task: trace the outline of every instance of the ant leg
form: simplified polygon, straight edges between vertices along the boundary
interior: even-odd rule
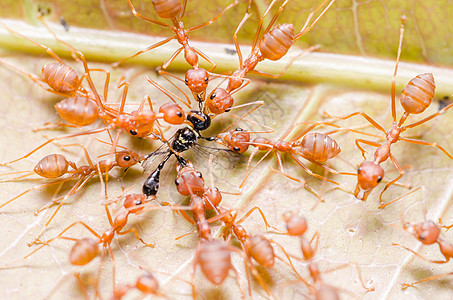
[[[393,122],[396,122],[396,114],[395,85],[396,78],[401,51],[404,33],[404,24],[406,17],[402,15],[401,20],[400,35],[399,40],[399,44],[397,53],[397,57],[395,67],[394,73],[392,78],[391,97],[392,97],[391,106]]]
[[[252,50],[255,49],[256,45],[258,41],[258,37],[259,37],[262,26],[263,23],[265,18],[270,11],[274,4],[275,4],[276,0],[273,0],[269,5],[264,13],[261,17],[255,34],[254,40],[252,44]],[[275,22],[274,17],[271,22]],[[286,4],[287,1],[286,0],[284,4]],[[247,17],[248,13],[248,11],[246,14]],[[274,24],[269,24],[272,25]]]
[[[378,208],[378,209],[382,209],[387,206],[392,204],[405,197],[421,189],[423,187],[419,187],[401,196],[396,199],[389,202],[385,204],[380,205]],[[446,226],[445,228],[447,228]]]
[[[174,83],[167,77],[170,77],[179,80],[182,82],[184,82],[185,81],[172,74],[167,72],[164,70],[158,70],[159,75],[160,75],[172,85],[182,93],[185,97],[190,109],[191,102],[190,98]],[[185,104],[185,102],[181,100],[181,102]],[[147,76],[146,78],[148,78]]]
[[[239,186],[239,189],[241,189],[245,183],[247,178],[248,178],[255,168],[271,153],[272,149],[268,150],[258,162],[249,170],[250,165],[253,158],[259,150],[258,148],[255,148],[249,158],[246,169],[246,175],[243,180]]]
[[[9,182],[14,181],[30,176],[34,174],[37,174],[33,171],[15,171],[17,172],[12,172],[0,174],[0,176],[14,175],[17,174],[25,174],[23,175],[9,179],[0,180],[0,182]]]
[[[270,170],[276,173],[278,173],[292,180],[300,183],[304,188],[315,196],[317,197],[320,202],[325,202],[325,200],[315,191],[309,186],[307,184],[302,178],[302,180],[291,176],[285,173],[283,173],[279,170],[278,170],[271,168],[270,169]]]
[[[436,143],[419,140],[412,139],[406,138],[401,138],[399,139],[407,142],[416,144],[429,146],[438,148],[440,150],[444,153],[451,159],[453,159],[453,156],[447,152],[444,148]]]
[[[336,185],[341,189],[347,192],[352,194],[352,191],[351,191],[339,183],[335,181],[329,179],[321,175],[317,174],[313,172],[300,161],[294,154],[290,154],[290,155],[296,162],[299,165],[303,168],[306,173],[312,176],[321,180],[326,181],[332,183]],[[342,172],[333,172],[331,173],[342,175],[355,175],[357,174]],[[326,170],[334,170],[325,166],[324,166]],[[316,163],[316,164],[322,166],[322,164]],[[309,161],[313,162],[310,160],[309,160]]]
[[[405,126],[403,128],[402,126],[402,131],[406,130],[408,128],[412,128],[420,125],[438,116],[443,114],[452,107],[453,107],[453,102],[442,109],[435,113],[423,119]]]
[[[292,57],[291,57],[290,61],[286,64],[280,73],[276,74],[272,74],[265,72],[257,70],[252,70],[248,72],[271,78],[276,79],[280,77],[284,74],[286,73],[286,72],[296,59],[301,58],[305,56],[310,53],[314,52],[320,49],[320,45],[316,45],[302,51],[302,52]]]
[[[241,21],[236,30],[233,36],[235,46],[238,57],[239,63],[239,68],[242,68],[243,66],[243,59],[241,50],[238,42],[237,35],[239,31],[244,24],[247,20],[252,14],[251,14],[247,12]]]
[[[208,62],[213,66],[209,69],[209,72],[211,72],[216,68],[217,64],[213,61],[205,54],[200,50],[195,48],[193,48],[194,51]]]
[[[175,52],[162,66],[163,69],[165,70],[181,52],[184,48],[185,47],[182,47],[175,51]]]
[[[191,103],[187,96],[186,97],[188,100],[188,102],[186,102],[181,98],[176,95],[162,86],[147,76],[145,76],[146,80],[172,100],[175,104],[176,102],[177,101],[173,98],[179,99],[178,100],[189,108],[191,107],[190,103]],[[169,80],[168,80],[172,85],[176,86]],[[178,88],[181,92],[183,91]]]
[[[39,86],[43,89],[51,92],[55,92],[55,93],[59,94],[59,93],[50,89],[49,89],[47,84],[44,80],[37,76],[33,74],[29,73],[26,72],[17,67],[12,64],[1,58],[0,59],[0,63],[23,75],[28,77]],[[66,97],[68,96],[66,95],[61,95]]]
[[[65,64],[57,54],[50,48],[27,37],[15,31],[4,24],[5,23],[0,22],[1,25],[6,29],[13,34],[18,36],[26,40],[43,49],[50,55],[58,61],[59,63],[64,64]]]
[[[397,243],[393,243],[392,245],[401,247],[402,248],[413,253],[415,255],[425,261],[437,264],[443,264],[448,262],[450,258],[451,257],[446,257],[446,260],[444,261],[438,261],[430,260],[424,257],[412,250],[408,248]]]
[[[132,13],[133,13],[133,15],[142,19],[146,21],[148,21],[164,27],[171,29],[171,26],[162,22],[148,18],[149,17],[144,16],[137,12],[135,8],[130,0],[128,0],[129,5]],[[184,6],[185,8],[185,5]]]
[[[27,244],[30,246],[34,244],[42,244],[41,246],[23,258],[25,259],[29,257],[37,251],[43,247],[47,245],[47,247],[51,241],[58,239],[63,239],[75,241],[76,241],[80,240],[78,239],[67,237],[63,237],[62,235],[70,229],[78,224],[79,224],[83,226],[91,232],[96,238],[100,239],[101,237],[100,235],[95,232],[92,228],[85,223],[81,221],[78,221],[73,223],[67,227],[55,237],[45,242],[40,241],[38,236],[34,242]]]
[[[121,64],[128,60],[129,60],[143,53],[145,53],[151,50],[161,46],[169,42],[175,38],[175,36],[171,36],[171,37],[165,39],[161,41],[147,47],[137,52],[131,56],[123,59],[117,62],[113,63],[112,62],[112,67],[116,68],[117,67]]]
[[[312,13],[311,12],[307,19],[305,24],[299,33],[295,35],[295,37],[294,41],[297,41],[302,35],[311,30],[312,27],[317,24],[317,23],[321,18],[329,9],[331,6],[335,1],[336,0],[331,0],[324,10],[321,13],[309,27],[308,24],[312,17],[327,1],[328,0],[324,0]]]
[[[119,235],[124,235],[128,233],[133,232],[135,235],[136,239],[143,243],[146,246],[152,248],[154,248],[155,244],[153,243],[149,244],[142,240],[144,239],[140,238],[138,231],[134,228],[130,228],[129,230],[118,232]]]
[[[384,128],[375,121],[369,116],[365,113],[361,112],[356,112],[346,116],[333,116],[329,114],[326,112],[324,112],[324,115],[330,118],[336,119],[345,120],[357,115],[360,115],[366,119],[371,125],[385,134],[386,134],[386,132]]]
[[[235,223],[240,224],[243,222],[256,210],[258,210],[266,226],[266,231],[268,227],[269,227],[277,231],[278,232],[280,232],[280,230],[275,227],[270,225],[267,220],[262,210],[257,206],[256,206],[251,209],[240,219]]]
[[[291,260],[290,255],[289,255],[281,244],[273,240],[270,240],[270,242],[278,246],[283,252],[285,256],[288,260],[288,262],[285,261],[280,257],[276,255],[277,258],[284,263],[289,265],[294,272],[295,272],[296,276],[297,277],[309,288],[313,288],[308,282],[307,280],[303,278],[295,268],[295,267]]]
[[[187,1],[188,0],[184,0],[183,3],[182,7],[180,11],[180,13],[178,17],[180,19],[182,19],[184,17],[186,9]]]
[[[409,284],[402,284],[402,288],[403,290],[409,287],[412,287],[417,284],[429,281],[440,279],[448,276],[453,275],[453,272],[449,272],[451,273],[447,273],[435,275],[428,277],[419,281],[414,282]]]
[[[399,176],[386,184],[380,195],[379,200],[380,204],[383,205],[382,196],[383,194],[390,186],[401,178],[405,172],[404,171],[399,165],[395,157],[391,154],[389,156],[394,165],[400,173]]]
[[[72,179],[72,177],[68,177],[70,178],[67,178],[49,183],[33,187],[23,192],[11,199],[4,203],[0,205],[0,208],[2,208],[15,200],[31,191],[36,190],[49,186],[56,184],[65,182],[71,179]]]
[[[361,152],[363,157],[365,161],[366,160],[366,156],[364,155],[368,152],[367,151],[363,149],[360,145],[360,143],[375,147],[378,147],[382,145],[376,142],[361,139],[357,139],[356,138],[355,143],[357,147]]]
[[[192,28],[187,29],[187,32],[189,32],[197,30],[207,26],[211,24],[217,20],[219,18],[228,10],[237,5],[239,2],[238,0],[234,0],[234,2],[229,5],[224,9],[215,17],[208,21],[203,23],[196,26],[190,27]]]

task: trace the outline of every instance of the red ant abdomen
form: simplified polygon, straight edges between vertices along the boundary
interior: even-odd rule
[[[288,52],[289,48],[293,45],[294,41],[294,24],[282,24],[277,26],[267,33],[263,37],[259,44],[259,48],[262,55],[265,59],[274,60],[278,60],[284,56]]]
[[[152,3],[154,7],[155,12],[162,18],[171,19],[175,18],[179,13],[181,11],[181,7],[180,0],[152,0]]]
[[[304,136],[300,146],[301,155],[306,158],[312,159],[319,162],[324,162],[334,157],[339,154],[341,150],[338,144],[333,139],[328,136],[321,133],[311,133]]]
[[[34,169],[35,173],[42,177],[49,178],[57,178],[63,175],[67,172],[69,164],[65,157],[59,154],[50,154],[41,159],[37,164]]]
[[[49,86],[54,90],[60,93],[70,96],[74,96],[76,93],[80,84],[80,79],[78,75],[74,69],[67,65],[60,63],[50,63],[52,64],[47,64],[42,67],[42,72],[44,79]]]
[[[435,89],[435,85],[434,78],[432,73],[424,73],[416,76],[410,81],[402,92],[400,101],[402,106],[407,113],[414,114],[418,114],[423,112],[431,103],[434,96]]]
[[[55,108],[60,117],[68,122],[68,123],[80,126],[88,125],[93,123],[97,120],[98,116],[98,108],[95,102],[85,97],[74,96],[63,100],[59,102],[55,105]]]
[[[226,278],[229,270],[231,266],[231,258],[230,253],[225,243],[217,240],[212,240],[210,241],[206,241],[201,243],[199,247],[199,260],[201,269],[206,277],[211,282],[216,285],[220,285]]]

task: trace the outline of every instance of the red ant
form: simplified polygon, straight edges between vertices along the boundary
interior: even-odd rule
[[[294,25],[290,24],[282,24],[277,26],[271,30],[278,16],[281,12],[289,0],[283,2],[269,24],[264,31],[263,36],[259,39],[261,28],[265,18],[268,14],[276,1],[277,0],[273,0],[261,18],[254,39],[250,55],[243,62],[241,50],[237,40],[237,34],[245,22],[251,15],[248,11],[234,33],[234,40],[240,66],[229,78],[227,89],[216,88],[210,95],[206,101],[205,108],[205,112],[207,111],[216,114],[220,114],[225,112],[233,105],[234,101],[232,95],[249,84],[251,81],[245,78],[247,73],[254,73],[273,78],[280,77],[289,67],[292,61],[284,69],[280,74],[274,75],[255,70],[257,64],[265,59],[278,60],[284,56],[292,45],[304,34],[310,30],[328,10],[335,0],[332,0],[312,24],[308,26],[309,23],[314,14],[328,1],[326,0],[309,15],[304,26],[299,33],[294,34]],[[304,52],[314,51],[315,47],[312,47]],[[244,79],[247,82],[243,85]]]
[[[390,158],[393,164],[400,173],[398,177],[387,183],[380,195],[380,209],[389,204],[383,204],[382,199],[383,193],[403,176],[404,172],[396,159],[391,153],[391,145],[401,140],[411,143],[435,147],[442,151],[451,159],[453,158],[443,147],[435,143],[401,137],[401,134],[408,129],[418,126],[442,114],[452,107],[453,103],[447,106],[435,113],[423,119],[405,126],[402,126],[410,114],[419,114],[426,110],[431,103],[434,96],[435,86],[433,75],[428,73],[418,75],[411,80],[402,92],[400,100],[404,113],[398,122],[396,118],[395,89],[395,82],[401,50],[404,31],[405,16],[401,17],[400,37],[396,64],[392,81],[392,93],[391,106],[393,122],[392,127],[387,131],[368,115],[362,112],[356,112],[344,117],[339,118],[344,120],[357,115],[361,115],[373,126],[384,134],[386,141],[381,144],[377,142],[359,139],[355,141],[356,145],[362,153],[365,160],[358,168],[358,181],[356,186],[354,195],[359,199],[365,201],[368,196],[375,187],[380,183],[384,176],[384,171],[380,164]],[[373,161],[367,161],[365,155],[366,151],[360,146],[360,143],[378,148],[375,152]],[[361,190],[364,191],[362,197],[358,197]]]
[[[403,229],[412,235],[422,243],[425,245],[432,245],[437,243],[439,245],[439,249],[443,256],[444,256],[445,260],[430,260],[424,257],[412,250],[408,248],[397,243],[393,243],[393,245],[401,247],[406,250],[411,252],[417,256],[425,261],[437,264],[443,264],[449,262],[450,259],[453,258],[453,244],[447,241],[440,237],[441,229],[440,227],[444,227],[450,229],[453,225],[449,226],[440,226],[436,224],[430,220],[426,220],[426,216],[424,221],[419,223],[411,222],[404,222],[402,213],[401,218],[403,225]],[[450,273],[441,274],[432,276],[426,278],[409,284],[403,284],[403,289],[413,286],[420,283],[438,279],[451,275],[452,275],[451,271]],[[426,215],[426,208],[424,211]],[[421,189],[417,188],[416,190]],[[441,219],[438,220],[441,222]]]
[[[304,235],[308,228],[306,220],[293,212],[288,212],[283,215],[284,222],[285,220],[288,235],[300,237],[301,243],[301,249],[304,261],[308,262],[309,273],[313,280],[313,285],[303,281],[310,290],[310,293],[314,295],[316,299],[339,299],[338,289],[323,282],[320,271],[317,265],[314,261],[314,257],[317,251],[319,240],[319,232],[315,233],[311,240],[304,239]],[[373,291],[375,288],[367,288],[364,284],[361,277],[361,273],[358,267],[356,266],[358,271],[360,280],[363,287],[368,291]],[[323,273],[331,272],[350,265],[351,264],[344,264],[328,271],[324,271]],[[315,246],[312,248],[312,243],[316,238]],[[348,292],[345,289],[344,292]]]
[[[230,252],[234,251],[238,252],[238,250],[229,246],[223,241],[213,239],[211,235],[211,230],[205,213],[207,209],[215,209],[221,201],[221,193],[215,188],[210,189],[206,187],[201,172],[197,171],[189,161],[186,161],[185,165],[177,165],[177,171],[178,175],[175,181],[178,192],[182,195],[186,196],[190,195],[190,202],[188,206],[177,206],[171,205],[173,209],[180,211],[185,218],[191,223],[196,225],[200,241],[196,251],[193,269],[192,277],[194,276],[196,267],[199,264],[202,271],[208,280],[216,285],[220,285],[226,278],[231,268],[236,274],[236,279],[242,291],[242,287],[238,277],[238,273],[231,263],[231,257]],[[188,210],[192,212],[193,220],[183,211]],[[244,255],[240,251],[239,254]],[[231,212],[227,211],[224,214]]]
[[[25,171],[26,174],[18,178],[22,178],[35,173],[46,178],[57,178],[69,173],[69,176],[56,181],[31,188],[14,197],[1,205],[0,208],[8,204],[31,191],[68,181],[74,178],[79,178],[70,190],[65,196],[55,199],[36,212],[38,213],[47,208],[60,201],[59,205],[52,215],[46,223],[44,229],[48,226],[64,203],[69,197],[76,193],[97,173],[100,175],[109,172],[112,168],[116,166],[124,168],[128,168],[134,165],[144,158],[131,150],[116,152],[115,161],[102,160],[94,164],[84,146],[80,144],[69,144],[61,147],[78,146],[83,149],[88,165],[77,167],[75,163],[67,160],[63,155],[56,154],[52,154],[45,157],[38,162],[33,171]],[[107,193],[106,186],[104,186],[104,193],[107,198]],[[23,173],[23,172],[8,173],[8,174]],[[68,170],[70,166],[73,170]]]
[[[146,246],[153,248],[154,244],[149,244],[143,241],[134,227],[124,231],[123,229],[127,223],[129,214],[138,214],[144,211],[146,206],[153,198],[149,198],[141,194],[128,194],[119,198],[124,198],[124,202],[123,206],[125,210],[119,213],[113,221],[107,206],[106,211],[111,228],[107,230],[101,235],[99,234],[88,225],[81,221],[74,222],[66,228],[55,237],[45,242],[37,240],[36,243],[43,244],[22,259],[27,258],[53,241],[57,239],[64,239],[76,242],[70,251],[69,258],[70,264],[79,266],[86,265],[99,255],[99,249],[98,244],[102,244],[101,264],[99,270],[97,281],[99,280],[102,263],[106,250],[108,251],[113,263],[113,287],[116,283],[115,276],[115,262],[111,242],[116,234],[123,235],[133,232],[136,238]],[[95,236],[97,240],[90,238],[79,239],[63,236],[64,232],[79,224],[87,229]],[[149,206],[146,210],[150,210]]]
[[[241,153],[246,151],[249,145],[255,147],[248,160],[245,177],[239,186],[239,189],[243,187],[247,179],[258,164],[266,158],[271,152],[275,152],[280,171],[272,170],[282,174],[288,178],[302,183],[302,181],[286,174],[283,167],[281,153],[288,153],[308,174],[320,179],[340,185],[336,182],[328,179],[311,171],[299,160],[298,155],[334,174],[351,174],[336,171],[322,164],[320,164],[334,157],[339,154],[341,150],[337,142],[328,136],[343,129],[341,128],[326,134],[320,133],[307,133],[312,129],[320,125],[327,125],[339,128],[337,125],[326,122],[317,122],[309,127],[301,133],[288,142],[283,140],[291,132],[293,128],[299,125],[299,122],[293,126],[277,141],[273,142],[265,138],[257,138],[250,142],[250,134],[240,128],[220,135],[221,143],[236,152]],[[259,151],[267,151],[264,155],[251,170],[249,170],[252,159]],[[312,189],[303,182],[305,188],[320,199],[322,198]],[[356,132],[358,132],[352,129],[347,129]]]
[[[184,17],[187,1],[188,0],[184,0],[181,8],[181,0],[156,0],[152,1],[155,12],[162,18],[172,20],[173,26],[151,19],[138,13],[130,0],[128,0],[129,5],[133,15],[142,19],[167,28],[176,34],[144,49],[139,51],[133,55],[113,64],[115,68],[125,61],[133,58],[141,54],[163,45],[175,39],[182,45],[170,58],[168,61],[163,64],[162,68],[166,69],[177,56],[180,52],[184,50],[184,56],[186,61],[194,68],[198,68],[198,54],[212,65],[212,70],[217,66],[212,60],[199,50],[193,47],[189,46],[189,42],[188,33],[205,27],[211,24],[223,15],[226,11],[239,3],[237,0],[228,6],[218,15],[214,18],[202,24],[186,29],[184,27],[184,23],[180,20]]]

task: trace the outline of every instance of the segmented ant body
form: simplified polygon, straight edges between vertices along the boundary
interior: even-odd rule
[[[338,289],[333,286],[327,284],[322,280],[321,273],[316,262],[314,262],[314,257],[316,254],[318,248],[319,238],[319,232],[315,233],[311,240],[307,240],[304,235],[308,228],[306,219],[292,212],[288,212],[283,215],[284,222],[285,220],[288,235],[299,237],[301,241],[301,251],[303,256],[303,260],[308,263],[308,268],[310,276],[313,280],[313,285],[306,282],[302,277],[298,276],[309,289],[311,294],[315,295],[315,299],[340,299],[338,292]],[[356,266],[362,286],[369,292],[375,289],[366,287],[362,280],[360,269]],[[349,264],[344,264],[327,271],[323,271],[323,273],[328,273],[351,265]],[[316,238],[315,246],[312,248],[312,243]],[[343,290],[345,292],[349,291]]]
[[[365,160],[358,168],[358,181],[356,186],[354,195],[361,200],[365,201],[368,196],[384,177],[384,171],[380,164],[390,158],[391,161],[400,174],[394,179],[387,183],[380,195],[380,209],[389,204],[383,204],[382,197],[383,193],[403,176],[404,172],[397,160],[391,153],[391,146],[395,143],[401,140],[411,143],[435,147],[442,151],[451,159],[453,158],[444,148],[436,143],[402,137],[401,134],[408,129],[418,126],[444,113],[453,106],[453,104],[448,105],[437,112],[423,119],[404,126],[403,125],[410,114],[419,114],[425,111],[431,103],[434,96],[435,88],[434,76],[430,73],[420,74],[413,78],[401,93],[400,102],[405,111],[398,122],[396,118],[395,89],[395,82],[401,50],[404,31],[404,25],[405,17],[401,17],[402,21],[400,31],[400,38],[396,64],[392,82],[392,92],[391,107],[393,122],[391,128],[387,131],[368,115],[362,112],[356,112],[344,117],[339,118],[344,120],[357,115],[362,116],[373,126],[385,135],[385,142],[381,144],[377,142],[359,139],[356,140],[356,145],[362,153]],[[363,144],[378,148],[375,151],[373,161],[367,161],[365,155],[365,151],[359,144]],[[359,196],[360,191],[363,191],[363,195]]]
[[[211,64],[213,70],[217,65],[208,57],[198,49],[190,46],[188,34],[192,31],[200,29],[211,24],[225,13],[229,9],[238,4],[238,0],[228,6],[218,15],[214,18],[202,24],[186,29],[181,19],[184,17],[187,1],[188,0],[184,0],[182,7],[180,0],[153,0],[152,3],[158,16],[165,19],[170,19],[173,25],[169,25],[162,22],[149,18],[138,13],[130,0],[128,0],[129,5],[133,15],[142,19],[161,26],[166,27],[176,34],[144,49],[139,51],[133,55],[113,64],[115,68],[125,61],[133,58],[141,54],[161,46],[175,39],[182,47],[178,49],[162,67],[166,69],[177,56],[184,50],[184,56],[186,61],[194,68],[198,68],[198,55],[199,55]]]
[[[87,264],[99,255],[99,244],[102,244],[102,258],[105,254],[105,249],[109,252],[112,262],[113,273],[112,277],[114,290],[116,285],[115,274],[115,262],[111,243],[115,235],[124,235],[133,232],[136,238],[146,246],[153,248],[154,244],[149,244],[143,241],[140,237],[137,230],[133,227],[127,230],[123,230],[127,223],[129,214],[138,214],[142,212],[148,202],[153,200],[141,194],[128,194],[119,198],[124,198],[123,209],[113,221],[109,211],[106,206],[106,211],[111,228],[107,230],[101,235],[99,234],[88,225],[81,221],[75,222],[68,226],[59,234],[55,237],[45,242],[38,240],[35,243],[43,244],[23,258],[26,259],[56,239],[62,239],[71,240],[76,242],[72,248],[69,255],[69,260],[72,265],[82,266]],[[79,224],[83,226],[94,235],[96,239],[88,238],[79,239],[63,236],[68,230]],[[96,285],[96,293],[98,292],[97,287],[97,282],[100,278],[97,278]],[[101,263],[99,270],[103,267]],[[101,275],[99,271],[98,277]]]
[[[240,66],[229,78],[227,88],[225,89],[218,87],[210,94],[205,104],[205,112],[216,114],[221,114],[228,111],[234,103],[233,94],[243,88],[251,82],[244,77],[249,73],[254,73],[269,77],[276,78],[281,76],[289,67],[292,61],[288,64],[280,74],[274,75],[255,70],[258,63],[266,59],[273,60],[278,60],[284,56],[290,48],[301,36],[309,31],[328,10],[335,0],[331,1],[313,23],[307,26],[313,16],[320,8],[324,6],[326,0],[309,15],[303,28],[296,35],[293,24],[281,24],[271,29],[280,13],[288,1],[283,2],[262,35],[261,39],[259,39],[261,28],[265,18],[277,0],[273,0],[261,18],[254,39],[251,52],[247,58],[243,61],[242,54],[237,38],[237,34],[245,22],[251,15],[247,12],[234,34],[234,40]],[[313,51],[314,48],[310,48],[306,52]],[[246,82],[243,86],[244,80]]]
[[[341,151],[339,145],[328,134],[318,133],[309,133],[313,128],[322,124],[336,126],[332,124],[319,122],[312,125],[290,141],[283,140],[298,123],[285,133],[278,141],[274,142],[268,139],[259,137],[250,142],[250,134],[240,128],[233,131],[227,132],[220,137],[221,143],[236,152],[241,153],[247,150],[249,145],[255,147],[248,160],[245,177],[239,186],[239,189],[243,187],[247,179],[260,162],[261,163],[272,151],[276,154],[279,170],[278,172],[290,179],[302,183],[306,189],[312,193],[320,199],[322,198],[301,180],[286,174],[283,165],[281,153],[288,153],[294,161],[302,167],[308,174],[320,179],[339,185],[338,183],[312,172],[298,157],[301,157],[317,165],[334,174],[347,174],[349,173],[338,172],[322,164],[324,162],[338,155]],[[250,170],[250,166],[253,158],[259,151],[266,151],[262,158]]]

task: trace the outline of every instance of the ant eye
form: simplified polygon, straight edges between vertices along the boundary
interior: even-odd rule
[[[380,183],[382,180],[382,176],[380,176],[377,178],[377,182]]]
[[[202,173],[201,172],[197,172],[197,176],[200,178],[202,178]]]
[[[130,161],[131,157],[129,156],[125,156],[123,159],[126,161]]]
[[[187,85],[188,85],[189,82],[188,79],[185,79],[186,86]]]
[[[182,117],[184,115],[179,111],[175,114],[179,117]]]
[[[205,77],[204,79],[206,84],[207,82],[208,84],[208,79],[209,81],[208,77]]]
[[[175,181],[175,185],[178,186],[179,184],[179,180],[177,178]]]
[[[241,128],[236,128],[235,131],[243,131],[243,129]]]
[[[362,169],[362,167],[359,167],[357,171],[359,175],[361,173]]]
[[[133,135],[137,135],[137,132],[134,130],[130,130],[130,134]]]
[[[240,150],[240,148],[236,147],[235,147],[232,149],[236,152],[239,152]]]
[[[421,234],[420,234],[418,238],[420,239],[418,240],[425,240],[425,235]]]
[[[142,201],[140,200],[138,200],[134,203],[137,205],[141,205],[142,203]]]
[[[228,109],[225,109],[225,112],[229,112],[230,111],[229,107]]]
[[[216,96],[215,92],[214,94],[213,92],[210,97],[211,100],[213,100]]]

